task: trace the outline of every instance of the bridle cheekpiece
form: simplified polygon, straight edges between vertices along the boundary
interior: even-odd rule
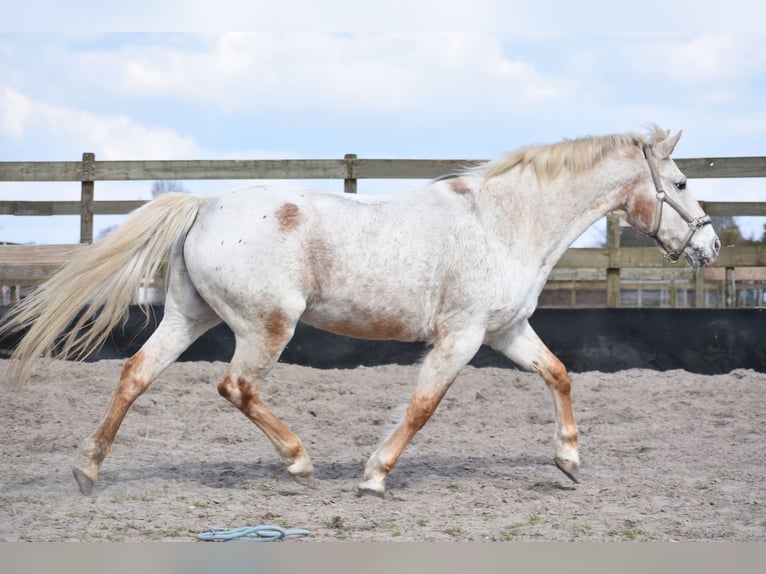
[[[651,144],[643,144],[644,155],[648,164],[657,195],[657,204],[654,217],[654,221],[651,232],[647,234],[650,238],[654,239],[669,261],[676,263],[696,232],[704,226],[713,223],[709,215],[695,218],[690,215],[684,207],[663,189],[657,169]],[[680,247],[676,250],[672,250],[659,239],[658,235],[661,222],[662,210],[665,203],[675,210],[678,214],[688,225],[689,229]]]

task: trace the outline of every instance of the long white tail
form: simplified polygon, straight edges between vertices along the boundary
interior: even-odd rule
[[[23,300],[0,320],[0,333],[29,329],[13,354],[7,377],[8,384],[20,387],[35,360],[42,355],[82,359],[103,343],[124,314],[141,284],[155,275],[175,242],[184,237],[193,223],[203,199],[199,197],[178,193],[168,193],[148,203],[130,214],[124,223],[102,240],[84,249],[51,278]]]

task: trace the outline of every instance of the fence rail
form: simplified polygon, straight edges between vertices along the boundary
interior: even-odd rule
[[[80,244],[93,242],[93,214],[127,214],[146,202],[138,200],[95,201],[95,183],[99,181],[258,179],[342,179],[344,192],[356,193],[358,179],[431,179],[482,163],[486,160],[361,159],[354,154],[346,154],[343,159],[114,161],[97,161],[93,153],[84,153],[81,161],[55,162],[0,162],[0,182],[81,182],[81,201],[0,201],[0,215],[80,215]],[[607,248],[570,248],[557,266],[546,289],[550,291],[582,288],[605,293],[607,306],[620,306],[622,292],[633,287],[631,273],[636,270],[653,270],[651,275],[641,279],[644,283],[659,282],[672,293],[670,302],[675,303],[677,291],[693,289],[695,306],[707,305],[707,291],[717,289],[725,306],[737,306],[735,269],[754,269],[766,267],[766,249],[763,245],[724,247],[714,267],[686,277],[677,278],[678,265],[667,262],[655,248],[619,247],[618,219],[610,215],[607,226]],[[0,285],[11,286],[34,284],[47,278],[79,249],[80,245],[0,245]],[[766,178],[766,156],[676,159],[677,166],[690,178]],[[766,202],[703,202],[707,213],[714,216],[766,216]],[[759,287],[766,297],[766,271],[746,274],[749,282]],[[574,290],[570,303],[575,299]]]
[[[168,160],[146,161],[100,161],[84,157],[82,161],[54,162],[0,162],[0,182],[32,182],[55,181],[63,182],[152,180],[239,179],[429,179],[482,163],[487,160],[465,159],[435,160],[429,159],[360,159],[354,154],[347,154],[343,159],[234,160]],[[761,156],[745,157],[691,158],[675,159],[676,163],[688,178],[741,178],[766,176],[766,157]]]

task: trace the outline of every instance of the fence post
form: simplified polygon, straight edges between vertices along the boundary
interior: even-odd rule
[[[726,308],[733,308],[737,306],[736,292],[735,273],[733,267],[725,267],[725,282],[724,286],[725,304],[724,302]]]
[[[704,274],[702,268],[696,268],[694,272],[695,303],[695,308],[706,308],[705,293],[705,289]]]
[[[607,307],[614,308],[620,306],[620,269],[611,267],[606,270],[607,288]],[[620,247],[619,215],[607,215],[607,247],[610,252],[610,263],[613,259],[613,256]]]
[[[344,193],[357,193],[357,179],[355,178],[354,167],[354,162],[357,158],[357,154],[345,154],[344,159],[346,163],[346,177],[344,180]]]
[[[677,308],[677,291],[675,279],[671,279],[670,282],[670,294],[669,292],[670,299],[669,303],[671,308]]]
[[[81,178],[81,202],[80,243],[85,244],[89,244],[93,242],[93,236],[94,188],[94,174],[95,154],[85,152],[82,157]]]

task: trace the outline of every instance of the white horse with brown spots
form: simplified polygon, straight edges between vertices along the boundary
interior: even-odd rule
[[[604,214],[621,213],[633,227],[653,238],[672,260],[684,256],[692,266],[708,265],[716,258],[720,245],[710,221],[686,187],[686,179],[669,157],[680,137],[655,128],[646,136],[631,133],[581,139],[523,149],[473,170],[440,179],[413,193],[372,198],[323,193],[253,190],[206,198],[179,194],[166,194],[135,211],[117,231],[85,250],[5,318],[4,330],[30,328],[16,352],[11,378],[19,383],[35,358],[55,347],[58,356],[81,356],[102,342],[123,314],[138,286],[169,256],[171,271],[163,320],[145,345],[126,364],[102,422],[83,447],[83,460],[73,470],[83,494],[90,492],[128,408],[195,339],[222,320],[235,332],[237,350],[217,389],[267,435],[287,464],[287,470],[300,484],[315,486],[313,467],[301,441],[260,399],[260,387],[300,321],[334,332],[355,337],[429,342],[433,345],[420,367],[418,381],[403,419],[368,459],[360,490],[382,495],[387,476],[414,435],[427,421],[452,383],[484,342],[521,366],[539,373],[552,392],[555,410],[555,464],[573,481],[579,471],[578,434],[570,397],[570,379],[563,365],[543,344],[528,323],[551,269],[573,240]]]

